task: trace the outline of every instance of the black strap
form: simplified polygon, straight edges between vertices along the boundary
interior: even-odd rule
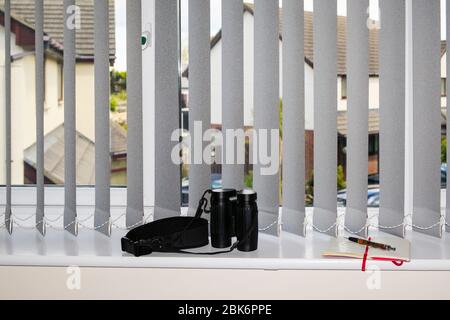
[[[257,227],[257,222],[255,222],[244,235],[240,241],[236,241],[229,249],[225,250],[210,252],[193,252],[183,250],[190,249],[204,246],[209,244],[208,231],[208,220],[201,218],[203,212],[208,213],[210,211],[206,209],[208,202],[206,195],[212,191],[207,189],[203,194],[200,200],[194,217],[173,217],[154,221],[135,228],[129,231],[121,240],[122,250],[137,256],[149,254],[154,251],[202,255],[214,255],[231,252],[236,249],[239,244],[249,240],[250,235]]]
[[[225,253],[229,253],[233,251],[237,248],[239,244],[245,243],[249,238],[251,234],[255,229],[257,226],[257,222],[255,221],[254,223],[245,234],[241,240],[238,240],[234,243],[232,245],[229,249],[221,251],[205,252],[193,252],[181,250],[173,251],[174,252],[187,254],[206,255],[215,255]]]

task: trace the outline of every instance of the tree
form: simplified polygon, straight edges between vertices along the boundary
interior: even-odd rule
[[[127,83],[126,79],[127,75],[126,71],[117,71],[113,69],[110,73],[110,85],[111,93],[118,93],[122,91],[126,91],[127,87],[126,85]]]
[[[311,178],[307,180],[305,188],[306,198],[306,204],[310,204],[311,205],[313,204],[314,192],[314,173],[312,173]],[[338,191],[346,188],[346,184],[344,172],[342,165],[337,166],[337,189]]]

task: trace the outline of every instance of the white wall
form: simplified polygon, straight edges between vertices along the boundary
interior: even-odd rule
[[[257,270],[207,269],[166,269],[144,268],[80,268],[80,290],[68,290],[67,283],[69,277],[73,277],[73,273],[67,274],[67,268],[59,267],[10,267],[0,266],[0,299],[182,299],[332,299],[450,299],[450,291],[447,286],[450,280],[450,272],[442,271],[379,271],[379,281],[375,272],[319,270],[283,270],[273,271]],[[379,288],[373,287],[379,283]]]
[[[5,135],[5,99],[4,101],[5,93],[5,52],[2,44],[0,51],[0,184],[4,184],[6,182],[5,171],[5,142],[6,144]],[[25,88],[23,68],[22,70],[23,61],[22,63],[13,63],[11,67],[12,91],[12,116],[13,122],[17,115],[15,106],[22,103],[22,101],[28,93]],[[12,180],[16,181],[18,175],[17,170],[21,170],[20,163],[18,167],[14,161],[17,156],[17,146],[13,142],[11,153],[12,151],[13,169]],[[13,55],[24,52],[22,48],[16,45],[16,38],[15,34],[11,34],[11,54]],[[0,43],[5,43],[5,28],[0,25]],[[17,136],[19,140],[23,137],[17,135],[14,132],[16,126],[12,123],[13,136]],[[19,93],[18,97],[14,97],[15,93]],[[23,166],[22,168],[22,182],[23,180]],[[20,116],[25,115],[22,112]]]
[[[375,76],[377,77],[370,77],[369,80],[369,109],[378,109],[379,107],[379,77]],[[342,77],[339,76],[337,79],[337,91],[338,107],[338,111],[343,111],[347,110],[347,99],[342,99],[341,93],[342,81]],[[347,91],[348,89],[348,83],[347,85]]]
[[[35,57],[31,55],[12,62],[12,160],[12,184],[24,184],[23,151],[36,142],[35,73]],[[77,63],[76,69],[77,83],[77,130],[94,142],[94,85],[94,65],[90,63]],[[48,133],[64,122],[64,102],[58,100],[58,68],[56,59],[46,57],[45,94],[44,133]],[[0,52],[0,180],[0,185],[5,183],[5,133],[4,74],[4,51],[2,46]],[[15,45],[15,34],[11,34],[12,55],[24,52],[23,48]],[[4,43],[4,28],[0,25],[0,43]]]

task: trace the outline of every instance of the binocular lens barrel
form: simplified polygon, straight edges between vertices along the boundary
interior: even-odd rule
[[[217,189],[212,191],[211,196],[210,233],[211,235],[211,243],[214,248],[225,248],[231,246],[232,237],[233,237],[235,233],[234,218],[236,210],[236,190],[232,189]]]
[[[253,251],[257,249],[258,237],[258,221],[257,194],[252,190],[237,191],[233,189],[217,189],[212,191],[211,196],[211,206],[210,225],[211,243],[214,248],[225,248],[231,246],[233,236],[237,236],[239,243],[237,247],[238,251]]]
[[[236,232],[239,243],[237,247],[238,250],[247,252],[257,250],[258,242],[258,210],[256,201],[257,199],[257,194],[252,190],[242,190],[237,195],[236,227]]]

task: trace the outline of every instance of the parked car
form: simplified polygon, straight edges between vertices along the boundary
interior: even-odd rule
[[[184,206],[188,205],[189,201],[189,179],[185,177],[182,181],[181,186],[181,198],[182,206]],[[222,183],[221,174],[213,173],[215,174],[211,174],[211,188],[214,189],[218,189],[222,187]]]
[[[368,207],[378,207],[380,203],[380,193],[378,185],[379,183],[379,174],[369,176],[369,184],[367,202]],[[446,188],[447,164],[443,163],[445,164],[441,164],[440,170],[441,176],[441,187],[442,189]],[[337,198],[338,206],[345,206],[347,197],[346,191],[345,189],[338,192]],[[370,180],[376,186],[370,187]]]
[[[368,176],[368,184],[369,186],[374,185],[379,185],[379,175],[377,172],[376,174],[372,174]]]

